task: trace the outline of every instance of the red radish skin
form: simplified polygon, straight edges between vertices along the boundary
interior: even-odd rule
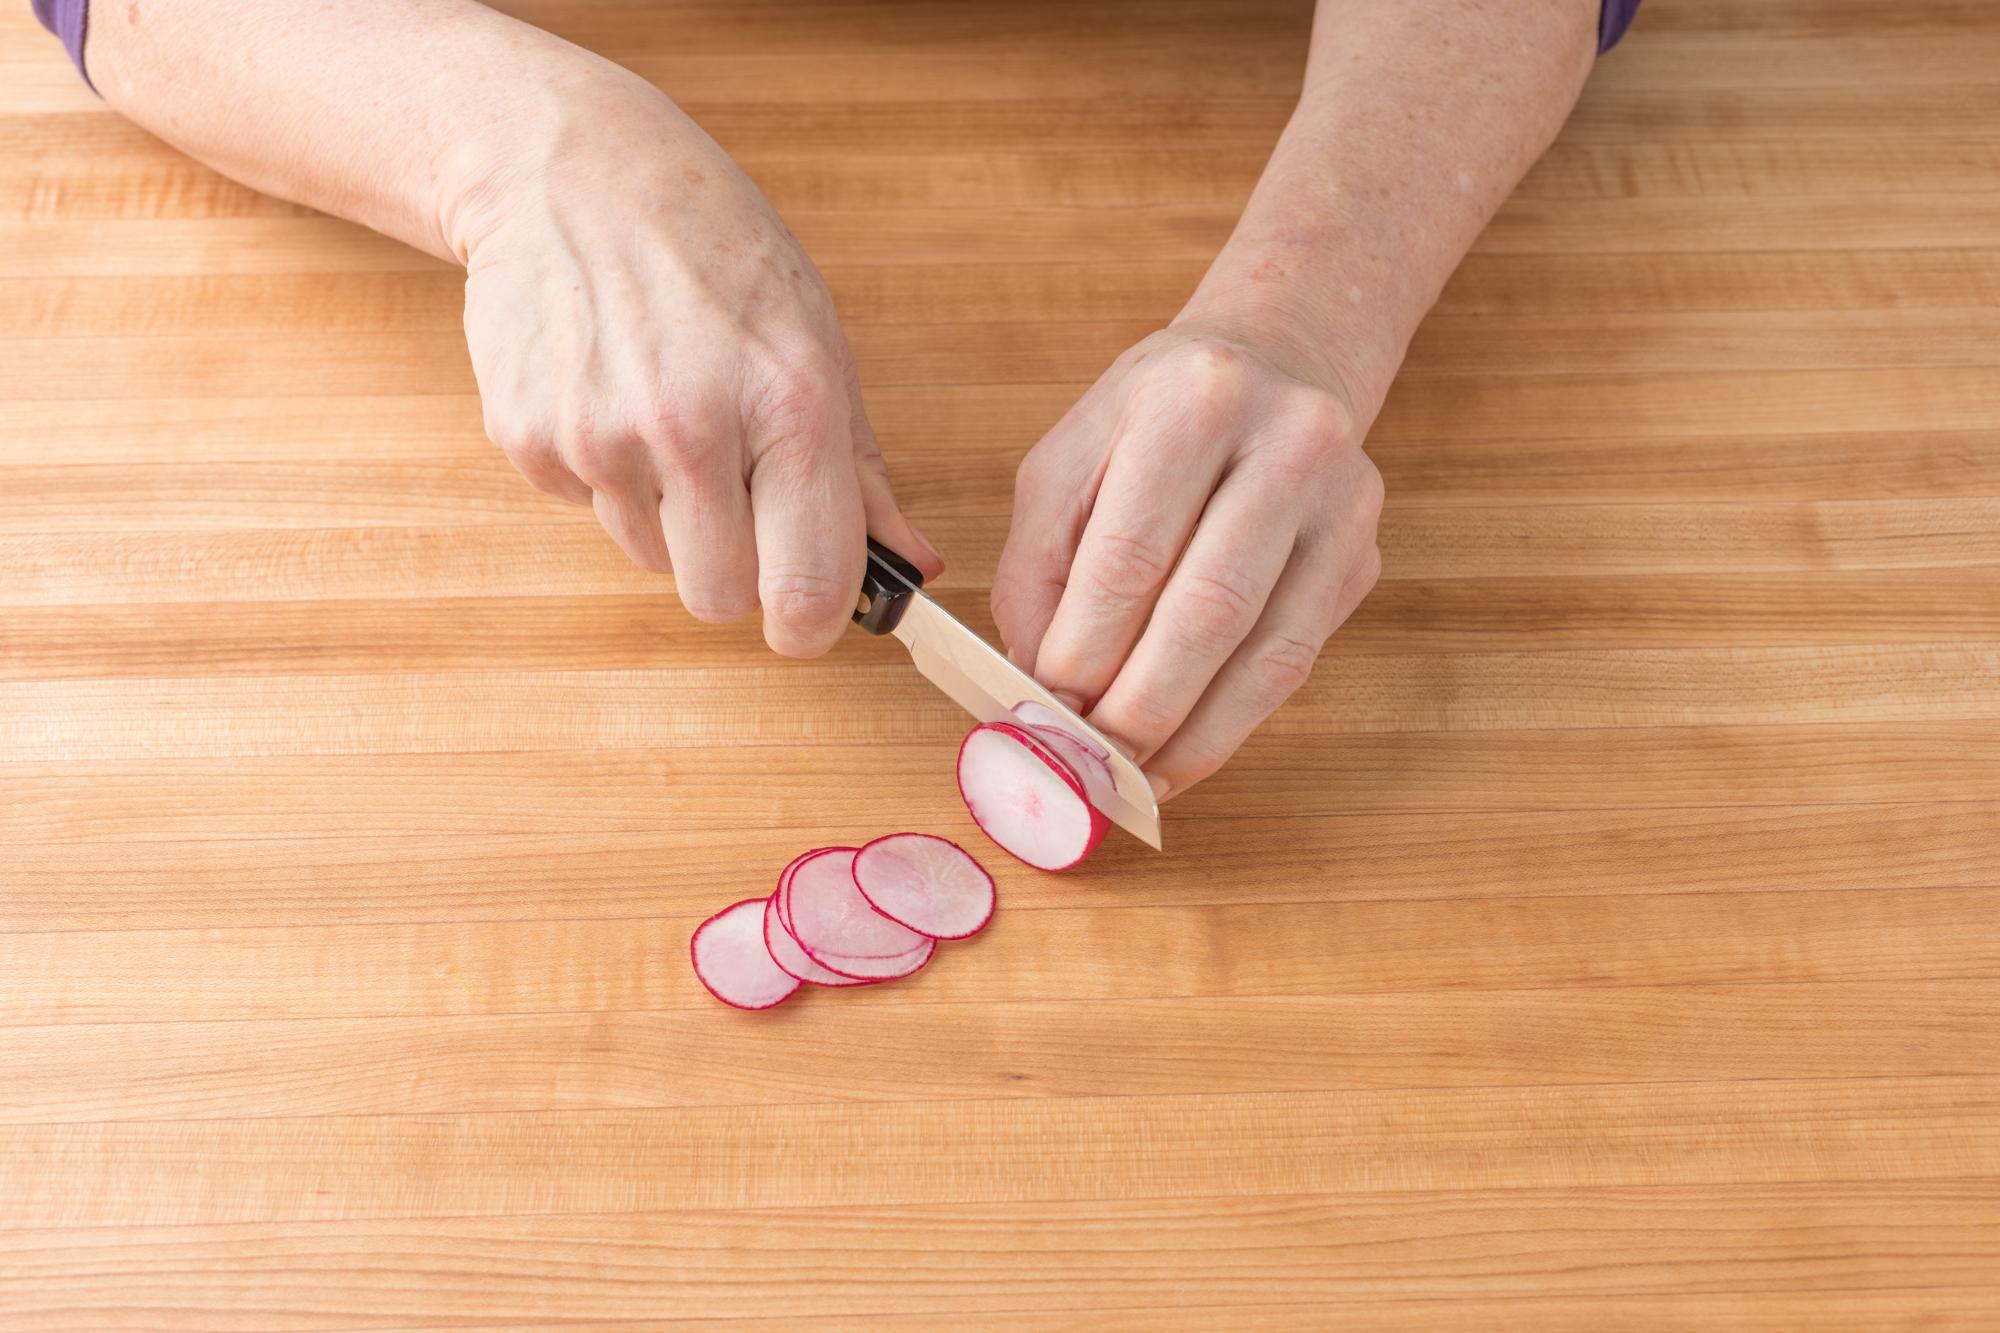
[[[931,941],[874,910],[854,884],[852,869],[857,848],[834,848],[820,852],[797,866],[788,885],[793,938],[818,962],[843,975],[873,978],[887,974],[900,975],[898,969],[924,953]]]
[[[965,939],[983,929],[991,918],[996,900],[994,881],[975,858],[954,842],[930,834],[897,832],[864,845],[854,857],[852,873],[858,891],[874,910],[917,933],[939,940]]]
[[[802,982],[822,986],[839,987],[869,984],[866,980],[842,975],[827,968],[812,959],[784,927],[779,915],[777,894],[766,900],[763,928],[766,949],[779,968]]]
[[[956,771],[961,796],[974,820],[995,843],[1024,863],[1041,870],[1062,871],[1077,865],[1095,849],[1109,827],[1109,820],[1089,801],[1083,782],[1047,743],[1019,725],[993,721],[974,728],[962,742]]]
[[[738,1009],[759,1010],[771,1008],[791,997],[801,982],[776,964],[766,946],[762,923],[768,899],[752,898],[731,905],[699,925],[690,940],[690,956],[696,976],[714,997]]]

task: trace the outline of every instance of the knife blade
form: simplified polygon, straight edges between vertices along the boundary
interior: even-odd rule
[[[1141,769],[1103,735],[923,591],[921,572],[871,538],[860,604],[853,617],[855,623],[874,635],[891,635],[903,643],[918,671],[979,721],[1018,721],[1015,708],[1032,701],[1060,716],[1060,726],[1107,755],[1114,789],[1098,802],[1105,816],[1156,850],[1162,847],[1159,811],[1150,784]]]

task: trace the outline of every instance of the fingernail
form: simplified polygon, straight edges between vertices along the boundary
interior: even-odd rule
[[[1156,774],[1147,775],[1156,802],[1163,802],[1167,797],[1171,789],[1171,785],[1168,779]]]
[[[935,545],[920,528],[913,523],[908,523],[909,529],[912,534],[921,544],[930,557],[934,564],[941,568],[943,564],[943,558]]]

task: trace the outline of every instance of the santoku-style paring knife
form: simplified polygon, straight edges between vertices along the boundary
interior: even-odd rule
[[[1062,717],[1062,726],[1106,753],[1115,789],[1100,805],[1105,816],[1155,849],[1161,848],[1159,809],[1148,780],[1140,768],[1082,718],[923,592],[921,572],[871,538],[863,587],[853,621],[873,635],[892,635],[905,645],[918,671],[981,722],[1018,720],[1013,709],[1032,700]]]

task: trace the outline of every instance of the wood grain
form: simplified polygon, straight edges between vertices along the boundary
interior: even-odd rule
[[[881,644],[855,638],[812,666],[769,659],[753,626],[699,627],[576,511],[522,484],[483,437],[447,265],[220,178],[107,112],[18,3],[0,22],[0,1328],[591,1331],[1239,1330],[1988,1329],[2000,1322],[2000,26],[1986,0],[1647,0],[1636,28],[1444,293],[1368,443],[1388,483],[1384,582],[1336,638],[1308,686],[1222,774],[1171,804],[1164,854],[1118,838],[1071,876],[996,864],[1004,906],[991,929],[908,982],[747,1015],[716,1007],[684,964],[688,932],[719,905],[763,891],[793,852],[905,824],[982,846],[946,775],[962,722]],[[1055,0],[507,0],[500,6],[614,57],[678,98],[746,165],[827,273],[905,503],[951,560],[939,594],[981,630],[1019,457],[1126,344],[1170,320],[1231,225],[1297,90],[1310,6],[1293,0],[1071,6]]]

